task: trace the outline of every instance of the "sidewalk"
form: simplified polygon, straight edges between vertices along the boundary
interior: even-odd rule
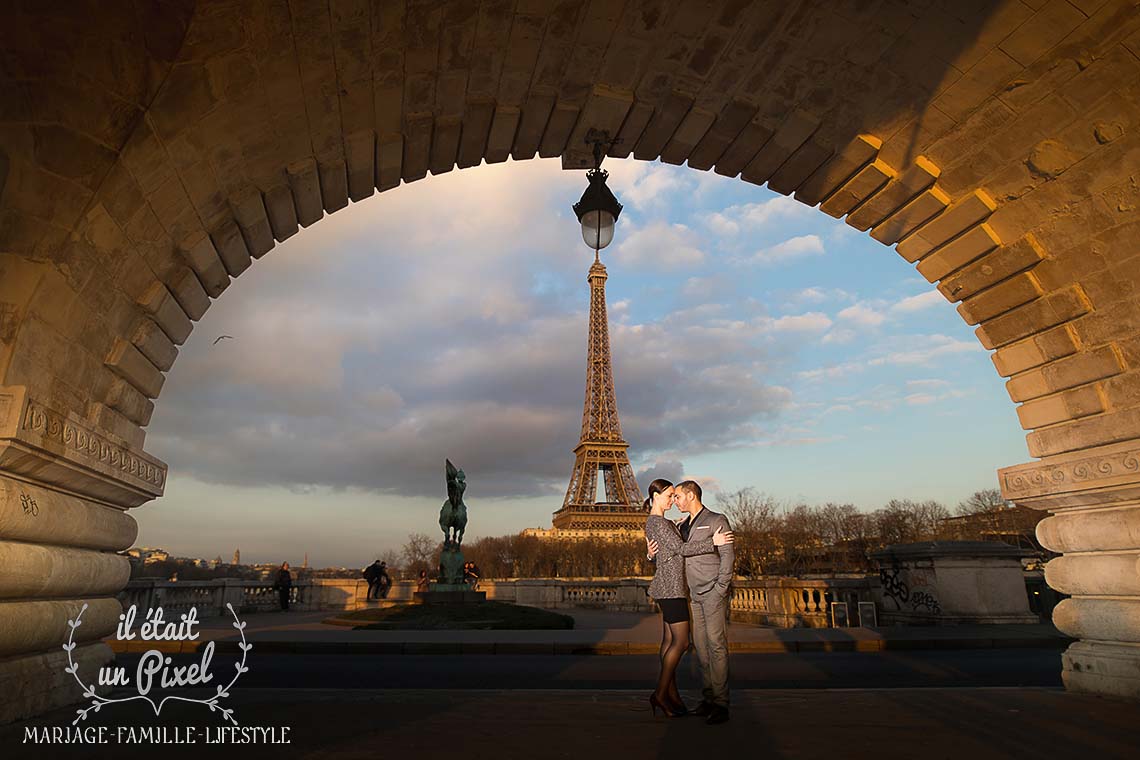
[[[206,745],[201,730],[224,722],[198,705],[173,705],[156,718],[147,706],[128,703],[89,717],[84,725],[198,727],[198,741],[191,745],[41,746],[22,744],[24,725],[67,726],[75,716],[69,707],[24,723],[0,728],[0,745],[6,758],[174,757],[297,758],[452,760],[459,758],[527,759],[541,758],[646,760],[660,758],[698,758],[723,754],[768,760],[822,760],[826,758],[874,758],[878,760],[1014,760],[1091,757],[1101,760],[1132,760],[1140,743],[1140,710],[1134,701],[1040,688],[956,688],[733,691],[730,722],[712,727],[696,716],[671,719],[650,715],[646,690],[565,691],[561,690],[306,690],[236,689],[227,701],[243,727],[289,727],[291,745]],[[684,693],[692,705],[700,696]]]
[[[337,612],[267,612],[243,616],[246,640],[263,653],[332,654],[529,654],[546,655],[579,654],[617,655],[657,653],[660,640],[660,620],[656,614],[578,610],[558,610],[576,618],[574,630],[525,631],[501,630],[359,630],[322,622],[336,616]],[[1050,624],[1022,625],[968,625],[937,627],[882,627],[878,628],[786,629],[733,622],[729,627],[730,651],[739,653],[838,652],[874,652],[894,650],[1031,647],[1063,649],[1071,641]],[[211,619],[200,624],[198,640],[182,642],[106,640],[115,652],[143,652],[153,648],[166,653],[193,653],[212,640],[218,653],[237,651],[240,638],[231,620]]]

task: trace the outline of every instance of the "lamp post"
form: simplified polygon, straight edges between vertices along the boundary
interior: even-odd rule
[[[600,251],[612,242],[616,221],[623,207],[606,184],[609,173],[599,167],[607,146],[613,144],[607,132],[600,132],[590,129],[585,138],[585,142],[593,144],[594,168],[588,171],[586,175],[589,184],[579,201],[572,206],[581,227],[583,239],[587,246],[594,250],[596,261]]]

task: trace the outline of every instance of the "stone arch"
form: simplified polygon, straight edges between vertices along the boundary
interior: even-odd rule
[[[1136,172],[1140,163],[1140,15],[1133,0],[1066,2],[935,2],[922,9],[883,1],[857,10],[817,0],[786,4],[474,0],[374,3],[363,0],[248,0],[201,4],[184,1],[140,10],[4,10],[0,92],[7,177],[0,203],[0,433],[0,545],[16,563],[56,563],[49,586],[0,585],[0,616],[40,615],[44,624],[0,645],[0,656],[40,651],[73,601],[91,594],[111,612],[117,571],[107,570],[96,584],[86,571],[126,539],[134,520],[116,511],[161,495],[166,467],[143,451],[144,430],[179,348],[214,299],[277,243],[350,203],[432,174],[506,160],[560,156],[567,169],[586,165],[585,130],[605,129],[620,139],[609,154],[709,169],[794,196],[894,247],[973,324],[1007,385],[1035,461],[1000,471],[1005,496],[1058,514],[1041,524],[1042,541],[1069,554],[1050,568],[1050,582],[1076,596],[1057,607],[1057,625],[1083,639],[1065,657],[1070,686],[1140,695],[1140,517],[1136,453],[1140,448],[1140,263],[1128,243],[1138,226]],[[24,497],[43,499],[92,527],[75,535],[54,524],[25,530],[17,506]],[[1116,551],[1109,568],[1093,551]]]

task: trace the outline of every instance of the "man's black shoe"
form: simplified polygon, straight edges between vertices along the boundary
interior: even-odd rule
[[[690,711],[690,714],[698,716],[707,716],[711,714],[715,705],[712,703],[702,700],[699,705]]]
[[[705,722],[709,724],[719,724],[729,720],[729,712],[727,708],[719,705],[714,705]]]

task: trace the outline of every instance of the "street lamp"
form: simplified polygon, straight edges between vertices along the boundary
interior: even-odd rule
[[[585,174],[589,184],[578,203],[573,205],[573,209],[581,225],[583,240],[596,254],[612,242],[616,221],[623,207],[606,184],[608,172],[600,168],[602,158],[608,145],[613,143],[605,132],[598,133],[591,129],[588,133],[585,141],[593,144],[595,166]]]

